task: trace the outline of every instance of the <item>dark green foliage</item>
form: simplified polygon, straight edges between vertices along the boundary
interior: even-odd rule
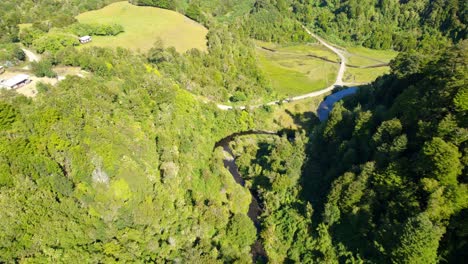
[[[101,36],[115,36],[125,31],[124,30],[124,29],[121,25],[115,24],[108,25],[104,24],[86,24],[76,23],[68,27],[68,31],[69,30],[73,33],[78,36],[92,35]]]
[[[320,215],[315,216],[326,223],[334,240],[367,260],[380,263],[390,261],[397,263],[436,263],[439,255],[439,243],[450,218],[461,210],[468,207],[466,177],[462,176],[466,165],[466,145],[468,137],[466,117],[466,109],[457,105],[457,99],[466,87],[467,77],[467,42],[463,41],[456,46],[445,49],[430,56],[414,53],[400,55],[392,64],[392,74],[376,81],[372,86],[362,87],[355,97],[335,106],[328,121],[315,129],[311,137],[311,151],[304,182],[308,195]],[[453,250],[453,245],[445,244],[446,252]]]
[[[226,231],[226,236],[225,240],[221,241],[221,250],[226,252],[228,258],[236,259],[239,252],[248,252],[250,246],[255,242],[256,236],[256,229],[252,222],[247,215],[243,214],[235,214],[229,221]]]
[[[466,6],[463,0],[437,1],[408,1],[386,0],[382,1],[372,0],[361,1],[356,0],[346,1],[322,1],[316,0],[307,2],[292,0],[291,4],[297,17],[304,22],[312,25],[323,32],[330,38],[336,37],[348,42],[353,42],[368,47],[378,49],[388,49],[392,48],[403,51],[413,50],[417,46],[423,47],[428,44],[433,47],[439,40],[445,41],[443,36],[457,42],[466,38],[467,33],[466,22]]]
[[[24,53],[18,45],[14,44],[0,44],[0,64],[4,64],[7,62],[14,64],[18,62],[23,61],[26,59]]]
[[[185,10],[185,15],[190,18],[196,21],[201,21],[203,17],[202,16],[202,12],[199,5],[195,2],[191,2],[193,3],[190,3],[186,11]]]
[[[166,9],[175,10],[176,10],[176,1],[172,0],[130,0],[129,2],[136,5],[147,6],[152,6]]]
[[[254,12],[253,10],[247,19],[243,19],[243,23],[244,29],[250,37],[260,40],[279,43],[298,42],[310,42],[314,40],[308,35],[299,22],[287,16],[287,11],[282,11],[271,5],[258,6],[258,1]]]
[[[21,43],[25,45],[26,46],[31,46],[34,40],[38,39],[44,35],[46,33],[45,32],[35,27],[29,27],[22,30],[19,36]]]
[[[437,255],[438,243],[444,230],[441,228],[434,225],[426,214],[422,214],[415,217],[408,219],[403,228],[399,243],[396,250],[392,252],[392,258],[393,262],[402,263],[417,263],[421,264],[428,263],[437,263]]]
[[[59,33],[55,34],[47,34],[33,41],[32,45],[38,53],[43,53],[47,51],[53,53],[55,53],[64,48],[80,45],[78,40],[75,36]]]
[[[208,52],[192,50],[182,54],[158,41],[146,56],[121,48],[114,49],[86,47],[76,50],[77,38],[65,32],[81,35],[117,34],[123,30],[117,26],[78,25],[73,17],[80,12],[101,7],[113,0],[73,0],[57,3],[53,0],[9,0],[0,2],[0,43],[0,60],[24,60],[24,53],[13,42],[18,40],[45,53],[41,62],[31,64],[37,76],[54,76],[50,65],[76,66],[91,73],[85,78],[69,76],[55,86],[38,84],[39,93],[33,101],[6,89],[0,91],[0,262],[107,263],[117,262],[184,263],[250,263],[250,246],[259,238],[271,263],[416,263],[453,262],[463,258],[467,243],[466,220],[467,197],[468,133],[467,53],[465,7],[457,0],[443,1],[298,1],[294,0],[192,1],[140,0],[133,3],[180,10],[209,26]],[[274,42],[304,42],[310,40],[301,27],[302,22],[325,36],[380,49],[419,50],[402,54],[391,63],[392,73],[361,89],[356,96],[336,104],[327,122],[308,132],[280,137],[270,135],[238,139],[235,144],[236,161],[246,182],[246,189],[236,184],[222,162],[226,155],[213,147],[216,141],[233,133],[254,128],[254,119],[249,111],[221,111],[201,96],[218,101],[252,102],[274,96],[258,67],[251,37]],[[261,206],[260,218],[254,224],[247,215],[250,199],[251,190]],[[30,22],[34,25],[19,32],[19,22]],[[460,43],[452,47],[448,39]],[[276,110],[264,107],[267,114]]]
[[[435,137],[430,141],[426,141],[421,151],[421,163],[420,165],[424,174],[428,177],[435,178],[443,184],[457,184],[457,177],[461,172],[462,169],[460,159],[461,155],[458,151],[458,148],[454,144],[445,142],[443,139]]]

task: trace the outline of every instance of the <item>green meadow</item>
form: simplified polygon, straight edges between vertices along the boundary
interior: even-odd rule
[[[369,66],[378,64],[387,63],[397,56],[398,52],[391,50],[374,50],[363,47],[349,47],[345,50],[349,53],[347,54],[348,64],[352,65],[361,66]]]
[[[92,42],[86,45],[102,46],[109,47],[123,47],[144,52],[150,49],[158,38],[162,39],[164,45],[168,47],[173,46],[177,51],[182,52],[195,48],[205,51],[207,49],[206,42],[207,29],[196,22],[176,12],[168,10],[152,7],[134,6],[124,1],[112,4],[98,10],[88,12],[81,14],[76,17],[80,23],[119,24],[124,27],[125,32],[115,36],[94,36]]]
[[[261,68],[269,80],[276,93],[281,97],[286,97],[298,95],[320,90],[334,83],[339,65],[336,63],[326,62],[328,61],[308,56],[311,55],[318,56],[337,61],[336,55],[317,44],[309,45],[277,46],[270,43],[256,42],[258,61]]]
[[[379,65],[388,64],[391,60],[397,56],[398,52],[390,50],[374,50],[362,47],[347,47],[345,56],[347,57],[347,62],[348,66],[345,73],[344,78],[344,82],[355,83],[368,83],[374,81],[378,77],[382,75],[390,72],[390,67],[386,66],[381,66],[373,68],[365,68]],[[364,67],[364,68],[357,68],[351,66]]]

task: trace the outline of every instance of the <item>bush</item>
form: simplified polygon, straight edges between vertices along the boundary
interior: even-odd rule
[[[236,91],[232,97],[231,95],[230,101],[235,102],[239,102],[248,100],[247,99],[247,95],[246,97],[245,93],[238,91]]]
[[[26,57],[24,53],[18,45],[14,44],[0,44],[0,63],[2,63],[2,64],[7,61],[11,62],[24,61]]]
[[[52,63],[48,60],[41,60],[43,61],[36,62],[32,62],[31,64],[32,72],[38,77],[48,77],[52,78],[57,76],[57,75],[52,69]]]
[[[62,34],[48,34],[38,39],[34,40],[32,44],[38,53],[45,53],[43,52],[48,51],[52,53],[55,53],[60,50],[67,47],[75,46],[79,45],[79,42],[77,38],[73,36]]]
[[[166,9],[175,10],[176,10],[177,7],[175,1],[173,0],[131,0],[130,3],[141,6],[152,6]]]
[[[34,40],[38,39],[44,35],[46,33],[45,32],[35,27],[29,27],[31,28],[26,28],[22,30],[19,36],[20,42],[26,46],[31,46],[34,41]]]
[[[77,23],[70,26],[69,29],[72,33],[81,36],[89,35],[93,36],[115,36],[123,32],[124,32],[124,27],[118,24],[112,24],[108,25],[104,24],[83,24]]]

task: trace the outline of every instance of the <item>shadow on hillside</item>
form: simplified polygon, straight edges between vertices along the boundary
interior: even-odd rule
[[[306,133],[310,132],[315,125],[319,124],[319,120],[317,116],[314,112],[310,111],[302,113],[292,113],[290,110],[286,109],[285,112],[292,118],[294,123],[298,128],[306,131]]]

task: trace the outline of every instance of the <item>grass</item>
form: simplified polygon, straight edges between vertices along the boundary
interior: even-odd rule
[[[176,12],[168,10],[152,7],[134,6],[124,1],[111,4],[99,10],[91,11],[81,14],[76,17],[80,23],[92,23],[109,24],[114,23],[122,25],[125,31],[117,36],[97,36],[93,37],[93,41],[85,46],[94,45],[94,46],[117,47],[119,46],[144,52],[150,49],[159,37],[167,47],[171,46],[175,47],[177,51],[182,52],[195,48],[206,51],[206,36],[208,31],[206,28],[192,20]]]
[[[358,66],[369,66],[378,64],[387,63],[397,56],[398,52],[390,50],[374,50],[362,47],[350,47],[346,49],[348,53],[347,57],[348,61],[348,64]]]
[[[32,25],[32,23],[25,23],[23,24],[18,24],[18,26],[20,30],[20,31],[26,28],[30,28]]]
[[[397,56],[398,52],[390,50],[374,50],[362,47],[346,47],[347,54],[346,54],[348,66],[366,67],[375,65],[388,64],[391,60]],[[344,82],[355,83],[366,83],[374,81],[378,77],[382,75],[390,72],[390,68],[387,65],[382,67],[372,68],[357,68],[347,67],[344,78]]]
[[[378,77],[385,74],[390,72],[390,68],[388,67],[370,68],[364,69],[352,68],[348,67],[346,70],[343,80],[344,82],[353,83],[368,83],[373,81]]]
[[[279,49],[279,51],[290,52],[302,54],[307,54],[321,57],[334,61],[339,62],[339,57],[334,53],[325,47],[321,45],[317,44],[313,44],[309,45],[298,45],[286,46]]]
[[[283,47],[277,47],[270,43],[257,42],[257,46],[265,47],[269,49],[275,49],[277,52],[268,51],[259,47],[257,51],[259,65],[271,83],[272,87],[279,97],[288,97],[307,93],[322,89],[332,84],[335,80],[339,65],[318,59],[306,56],[312,54],[329,58],[334,59],[334,55],[329,53],[320,46],[316,45],[299,45]]]

